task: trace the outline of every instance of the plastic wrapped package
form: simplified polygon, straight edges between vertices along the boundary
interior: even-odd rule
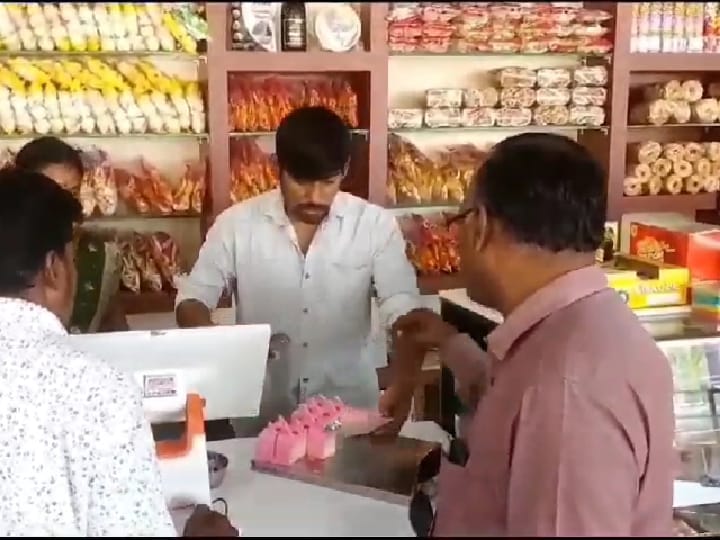
[[[423,109],[403,108],[397,108],[388,110],[388,126],[390,129],[413,128],[421,128],[423,124]]]
[[[585,106],[604,106],[607,98],[607,93],[605,88],[597,87],[578,86],[572,89],[572,102],[574,105]]]
[[[511,108],[526,108],[530,107],[535,103],[536,97],[535,89],[522,87],[514,87],[512,88],[503,88],[500,93],[500,102],[501,106]]]
[[[464,90],[462,89],[444,88],[446,89],[429,89],[425,91],[425,100],[427,108],[457,108],[462,107]]]
[[[641,125],[649,124],[659,126],[669,123],[671,118],[671,101],[663,99],[655,99],[650,101],[638,104],[631,109],[630,114],[630,121],[632,124]]]
[[[489,43],[489,52],[501,54],[511,54],[520,52],[521,48],[521,42],[519,38],[505,39],[495,39],[492,37]]]
[[[460,108],[432,108],[430,109],[426,109],[424,113],[424,124],[428,127],[432,128],[451,127],[457,127],[461,126],[462,116]]]
[[[538,105],[543,106],[566,106],[570,100],[570,90],[566,88],[539,88],[536,92],[536,100]]]
[[[602,107],[594,106],[578,106],[574,105],[569,108],[569,123],[572,125],[594,127],[600,127],[604,124],[605,118],[605,112]]]
[[[497,75],[498,82],[502,88],[533,88],[537,82],[537,74],[535,70],[515,67],[511,67],[507,68],[501,69]]]
[[[420,42],[420,48],[425,51],[437,54],[448,52],[451,43],[451,39],[455,29],[452,25],[444,23],[423,24],[422,35]]]
[[[536,107],[533,112],[533,120],[534,124],[542,126],[561,126],[569,124],[570,117],[568,108],[564,106],[546,105]]]
[[[578,52],[578,45],[579,41],[578,38],[572,37],[550,37],[548,40],[548,46],[549,52],[556,53],[573,53]]]
[[[612,50],[613,45],[611,41],[604,37],[599,38],[577,38],[575,45],[577,53],[592,55],[600,55],[609,54]],[[561,52],[560,50],[555,52]]]
[[[460,8],[449,3],[443,3],[438,2],[434,3],[422,3],[420,14],[424,23],[434,23],[447,24],[461,14],[461,10]]]
[[[571,81],[571,74],[570,70],[562,68],[542,68],[537,71],[537,85],[541,88],[565,88],[569,86]]]
[[[468,89],[464,90],[464,106],[469,108],[486,107],[493,107],[498,104],[499,96],[497,89],[490,87],[484,87],[486,88],[474,89]]]
[[[499,127],[522,127],[530,125],[532,122],[532,110],[528,108],[513,108],[503,107],[497,110],[496,125]]]
[[[528,39],[521,39],[520,52],[527,54],[545,54],[550,52],[549,41],[544,38],[532,38]]]
[[[585,66],[576,68],[573,73],[573,80],[576,85],[585,86],[605,86],[608,81],[608,72],[606,67],[601,65],[596,66]]]
[[[577,24],[573,26],[573,34],[576,36],[586,38],[598,38],[606,36],[610,33],[610,29],[598,23],[592,23],[590,24]]]
[[[496,119],[496,109],[489,107],[475,107],[473,108],[466,108],[462,110],[462,114],[461,125],[467,127],[491,127],[495,125]]]

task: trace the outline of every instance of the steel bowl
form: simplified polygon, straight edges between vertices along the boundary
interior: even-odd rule
[[[213,451],[207,451],[208,472],[209,478],[209,484],[211,489],[218,488],[223,482],[228,466],[228,459],[224,454]]]

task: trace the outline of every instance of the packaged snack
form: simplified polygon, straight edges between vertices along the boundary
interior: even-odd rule
[[[533,88],[537,82],[537,74],[534,70],[523,68],[509,67],[511,68],[505,68],[499,71],[498,80],[502,88]]]
[[[424,121],[425,125],[432,128],[449,127],[457,127],[461,126],[462,116],[460,108],[431,108],[424,111]]]
[[[608,72],[606,67],[601,65],[596,66],[587,66],[576,68],[573,73],[573,79],[575,84],[583,86],[603,86],[607,84],[608,80]]]
[[[561,68],[543,68],[538,70],[537,75],[537,85],[541,88],[565,88],[569,86],[571,81],[571,75],[570,70]]]
[[[605,118],[605,113],[603,107],[591,106],[584,107],[574,105],[569,108],[569,123],[572,125],[594,127],[600,127],[603,125]]]
[[[496,109],[489,107],[477,107],[473,108],[466,108],[462,110],[462,117],[461,122],[462,126],[471,127],[491,127],[495,125],[496,119]]]
[[[423,109],[401,108],[396,108],[388,110],[388,127],[392,129],[411,128],[420,128],[423,124]]]
[[[563,106],[567,105],[570,99],[570,90],[566,88],[539,88],[536,92],[536,100],[538,105],[543,106]]]
[[[425,91],[425,95],[426,107],[431,108],[458,108],[462,106],[463,94],[463,89],[450,89],[429,89]]]
[[[594,87],[578,86],[572,89],[572,101],[574,105],[585,106],[601,106],[605,105],[607,96],[606,89],[601,87]]]
[[[533,121],[536,125],[547,126],[560,126],[569,124],[570,117],[568,108],[564,106],[551,106],[539,106],[534,109],[533,114]]]
[[[469,108],[484,107],[493,107],[498,103],[499,97],[497,89],[490,87],[484,87],[486,88],[474,89],[468,89],[464,90],[464,106]]]
[[[535,102],[536,95],[534,90],[532,88],[518,87],[514,87],[512,88],[502,88],[500,95],[500,102],[503,107],[514,108],[524,108],[531,107]]]
[[[497,110],[496,125],[500,127],[521,127],[530,125],[532,121],[532,110],[528,108],[513,108],[503,107]]]

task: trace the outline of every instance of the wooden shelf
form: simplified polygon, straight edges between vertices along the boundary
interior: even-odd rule
[[[222,58],[227,72],[355,72],[370,71],[372,63],[387,62],[387,56],[363,51],[353,51],[345,53],[336,53],[320,51],[296,52],[278,52],[274,53],[266,52],[226,51]]]
[[[702,193],[695,195],[685,194],[679,195],[640,196],[636,197],[623,197],[621,204],[622,213],[647,212],[670,212],[693,213],[698,210],[706,210],[716,208],[717,204],[717,193]]]
[[[695,72],[720,71],[720,53],[633,53],[629,55],[629,61],[628,68],[630,72]]]
[[[443,275],[431,276],[422,276],[418,277],[418,284],[421,294],[426,295],[434,295],[442,290],[464,288],[463,280],[459,274],[441,274]]]

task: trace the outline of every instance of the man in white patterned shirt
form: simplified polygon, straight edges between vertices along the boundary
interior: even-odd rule
[[[0,467],[0,537],[52,536],[99,537],[139,536],[168,537],[177,535],[164,500],[151,431],[143,415],[140,390],[130,378],[100,361],[69,347],[65,327],[72,311],[76,280],[72,244],[74,225],[81,220],[81,207],[70,193],[42,174],[15,169],[0,171],[0,375]],[[197,510],[186,527],[186,536],[201,531],[208,535],[221,531],[222,536],[237,536],[223,517],[204,507]]]
[[[400,316],[421,306],[415,274],[406,256],[404,239],[392,213],[340,190],[341,183],[347,175],[352,145],[350,130],[336,114],[322,107],[306,107],[295,110],[282,120],[276,134],[276,152],[280,173],[280,188],[241,202],[221,213],[210,230],[191,274],[180,282],[176,303],[177,322],[182,327],[211,325],[210,310],[215,308],[224,289],[234,289],[237,302],[236,320],[240,323],[270,323],[274,333],[284,333],[290,338],[288,356],[268,368],[268,380],[261,407],[262,416],[270,417],[291,411],[299,399],[314,394],[334,395],[357,407],[377,407],[379,395],[376,364],[368,349],[371,326],[371,297],[375,289],[382,325],[388,327]]]

